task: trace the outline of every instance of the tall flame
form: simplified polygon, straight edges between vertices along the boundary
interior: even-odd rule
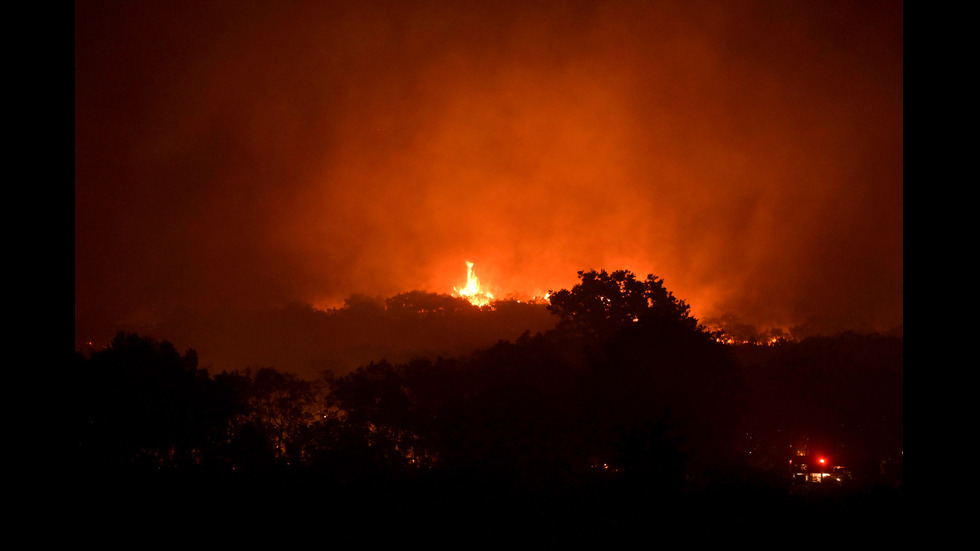
[[[455,294],[465,299],[475,306],[482,307],[489,305],[495,299],[491,294],[481,289],[479,281],[474,272],[473,268],[474,264],[470,261],[466,261],[467,269],[467,285],[461,289],[454,287]]]

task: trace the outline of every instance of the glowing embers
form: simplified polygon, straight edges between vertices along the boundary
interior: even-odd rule
[[[468,301],[475,306],[482,307],[488,306],[494,299],[493,295],[482,289],[473,269],[474,264],[470,261],[466,261],[467,269],[467,283],[465,287],[459,288],[454,287],[455,295]]]
[[[731,345],[744,345],[767,346],[777,346],[791,340],[789,338],[781,336],[772,336],[761,340],[751,339],[753,340],[742,339],[740,340],[721,331],[716,338],[715,336],[715,341],[722,344]]]

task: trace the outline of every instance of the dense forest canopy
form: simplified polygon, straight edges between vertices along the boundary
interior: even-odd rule
[[[580,284],[551,294],[548,308],[559,320],[554,328],[456,357],[420,357],[406,362],[372,361],[351,372],[325,372],[308,380],[269,366],[212,373],[200,368],[194,350],[180,354],[170,342],[121,332],[107,349],[76,355],[71,377],[77,392],[75,448],[83,465],[106,469],[139,467],[248,471],[290,468],[399,472],[420,468],[538,480],[589,476],[598,465],[627,477],[640,477],[644,484],[671,485],[741,468],[778,472],[789,455],[808,446],[843,458],[867,480],[880,478],[879,463],[900,460],[902,449],[902,338],[849,334],[782,343],[777,346],[727,345],[690,315],[688,305],[674,297],[654,275],[641,281],[628,271],[579,272]],[[445,318],[473,314],[480,310],[458,299],[411,292],[381,303],[353,298],[348,308],[370,310],[380,322],[384,315]]]
[[[767,530],[790,531],[800,515],[863,526],[897,513],[903,493],[903,338],[852,334],[759,344],[726,345],[724,335],[706,329],[655,275],[640,281],[629,271],[581,272],[579,285],[552,293],[548,309],[558,319],[552,328],[456,356],[417,357],[406,361],[373,360],[351,371],[325,371],[309,379],[267,365],[213,373],[200,367],[196,351],[180,352],[169,342],[121,331],[107,348],[76,353],[68,377],[71,458],[68,472],[82,495],[116,495],[118,514],[145,520],[148,509],[167,517],[173,502],[211,516],[218,511],[262,510],[267,518],[318,523],[327,515],[345,529],[367,521],[361,510],[408,530],[438,514],[454,537],[470,538],[489,522],[523,526],[540,541],[607,542],[609,537],[635,537],[652,523],[664,529],[704,530],[719,537],[763,514],[774,522]],[[384,327],[388,313],[416,320],[456,320],[482,311],[463,301],[416,292],[385,301],[352,298],[347,309],[365,311],[360,332]],[[833,481],[812,488],[788,462],[817,457],[833,463]],[[305,505],[316,494],[332,497]]]

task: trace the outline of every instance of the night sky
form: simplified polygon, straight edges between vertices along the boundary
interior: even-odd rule
[[[204,311],[267,308],[298,302],[331,308],[355,293],[384,297],[414,289],[445,293],[465,284],[467,259],[494,295],[537,294],[575,284],[577,270],[626,268],[641,276],[654,273],[702,319],[729,314],[761,327],[886,330],[903,324],[903,14],[901,2],[527,2],[224,1],[220,2],[75,2],[75,343],[128,324]]]

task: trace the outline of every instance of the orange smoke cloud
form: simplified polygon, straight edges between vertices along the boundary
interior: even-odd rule
[[[464,260],[473,260],[494,294],[537,293],[573,285],[580,269],[604,268],[656,274],[701,317],[733,313],[754,324],[787,326],[819,319],[836,326],[886,328],[903,322],[903,67],[901,6],[841,3],[810,6],[757,4],[501,3],[472,8],[434,2],[417,4],[297,5],[245,9],[216,3],[171,13],[152,9],[76,10],[76,320],[82,312],[262,305],[286,302],[337,303],[351,294],[387,295],[407,290],[452,291]]]

